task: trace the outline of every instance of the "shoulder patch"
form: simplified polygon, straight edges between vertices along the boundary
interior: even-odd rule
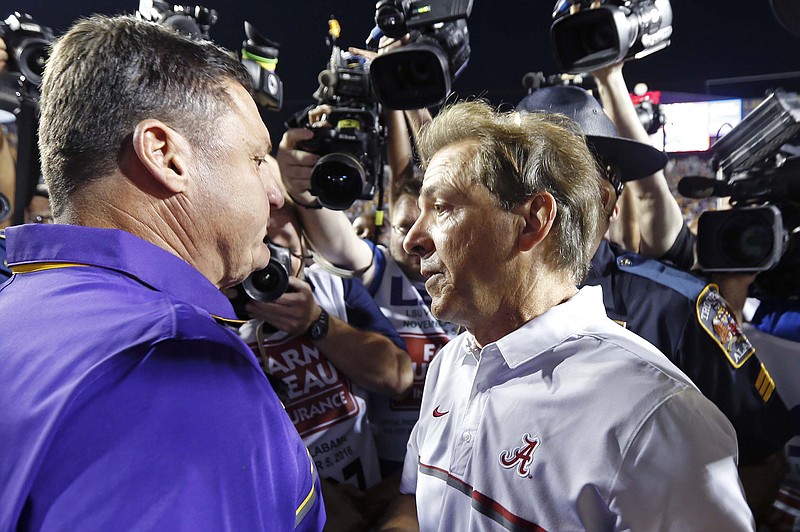
[[[697,319],[703,328],[721,349],[734,368],[740,368],[755,351],[753,346],[743,332],[731,309],[719,293],[717,285],[709,283],[696,300],[696,307]]]

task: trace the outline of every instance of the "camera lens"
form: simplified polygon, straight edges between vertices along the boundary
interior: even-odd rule
[[[288,286],[288,272],[277,263],[271,260],[266,268],[257,271],[248,276],[242,284],[245,291],[252,299],[262,301],[271,301],[276,299],[282,295],[286,290]]]
[[[30,39],[22,44],[19,50],[18,60],[20,72],[33,84],[37,86],[41,84],[45,66],[48,56],[48,42],[40,39]]]
[[[276,246],[267,240],[271,255],[268,265],[264,268],[250,274],[242,283],[243,290],[250,298],[260,301],[272,301],[278,298],[288,290],[291,265],[291,258],[287,249]]]
[[[731,263],[740,265],[742,267],[756,266],[761,264],[769,258],[773,251],[773,229],[761,216],[743,215],[742,216],[730,218],[720,231],[720,243],[723,254],[727,256]]]
[[[312,172],[311,179],[311,192],[318,198],[321,205],[332,210],[344,210],[350,207],[362,194],[366,177],[365,171],[359,162],[352,156],[342,153],[331,153],[319,159]]]
[[[405,14],[402,9],[402,5],[398,6],[393,1],[387,2],[379,2],[376,8],[375,22],[387,37],[398,39],[408,32]]]

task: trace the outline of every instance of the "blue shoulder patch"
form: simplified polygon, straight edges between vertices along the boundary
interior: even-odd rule
[[[616,257],[616,265],[622,271],[648,279],[661,285],[672,289],[691,300],[695,300],[703,291],[707,285],[704,281],[685,271],[674,268],[657,260],[650,259],[634,253],[624,253]]]

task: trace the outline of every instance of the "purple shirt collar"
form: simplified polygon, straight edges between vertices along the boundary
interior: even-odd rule
[[[194,267],[179,257],[155,245],[122,230],[60,224],[27,224],[6,228],[8,267],[38,263],[77,263],[109,269],[123,273],[154,289],[201,308],[213,315],[232,320],[236,319],[233,309],[227,297]]]

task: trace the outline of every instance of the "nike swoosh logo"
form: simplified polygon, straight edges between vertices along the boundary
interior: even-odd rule
[[[440,417],[441,417],[449,413],[449,411],[447,411],[443,412],[439,411],[439,406],[438,406],[434,409],[433,413],[433,417],[437,418]]]

